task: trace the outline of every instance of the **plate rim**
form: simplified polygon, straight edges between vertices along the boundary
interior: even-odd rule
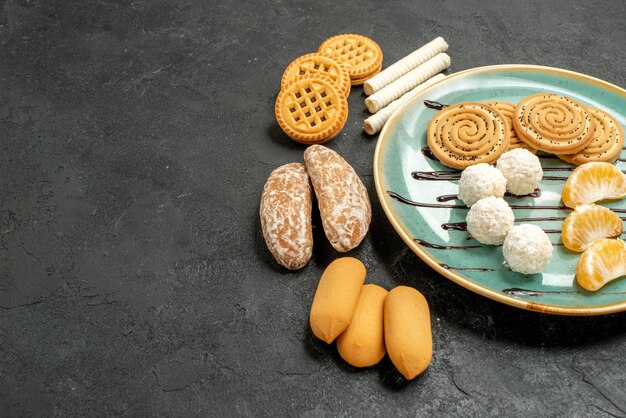
[[[453,270],[443,268],[436,258],[415,241],[402,227],[396,217],[382,188],[381,169],[380,161],[383,145],[387,141],[388,133],[397,120],[412,103],[423,93],[450,80],[482,72],[502,70],[530,70],[556,73],[594,83],[614,91],[626,98],[626,90],[614,84],[595,77],[573,71],[554,67],[526,64],[498,64],[471,68],[451,74],[427,87],[418,94],[414,95],[404,102],[394,111],[383,128],[378,137],[373,160],[373,170],[374,182],[378,198],[387,218],[395,230],[409,248],[430,267],[438,273],[457,284],[484,297],[515,307],[541,313],[570,316],[588,316],[603,315],[626,311],[626,301],[596,306],[566,306],[534,302],[513,297],[488,288],[477,283]]]

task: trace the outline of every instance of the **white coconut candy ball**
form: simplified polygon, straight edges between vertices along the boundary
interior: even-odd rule
[[[506,190],[515,195],[524,195],[532,193],[538,186],[543,175],[543,171],[538,157],[526,149],[522,148],[516,148],[502,154],[497,161],[496,168],[501,171],[506,179]]]
[[[466,219],[467,227],[467,231],[478,241],[483,244],[494,245],[499,245],[503,243],[506,236],[509,231],[513,226],[515,218],[512,210],[504,199],[491,196],[481,199],[472,206],[468,212]]]
[[[503,245],[503,252],[507,265],[514,271],[525,274],[534,274],[543,272],[545,267],[551,258],[553,251],[553,247],[547,235],[541,228],[536,225],[528,224],[521,224],[513,227],[507,235]]]
[[[480,199],[491,196],[503,198],[506,190],[506,180],[502,172],[490,165],[485,163],[480,163],[467,167],[461,174],[459,185],[459,191],[458,196],[469,208]]]

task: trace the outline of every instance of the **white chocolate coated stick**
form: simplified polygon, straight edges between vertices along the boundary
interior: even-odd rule
[[[378,91],[392,82],[440,53],[447,51],[448,45],[442,37],[438,37],[406,56],[371,78],[364,83],[364,91],[366,95],[370,95]]]
[[[371,113],[375,113],[417,86],[430,78],[436,74],[448,68],[451,63],[450,57],[445,53],[441,53],[414,69],[369,97],[365,101],[366,106]]]
[[[397,99],[375,114],[371,116],[364,121],[364,131],[370,135],[373,135],[381,131],[386,122],[395,110],[405,101],[425,89],[425,88],[446,77],[445,75],[440,73],[414,88],[414,89]]]

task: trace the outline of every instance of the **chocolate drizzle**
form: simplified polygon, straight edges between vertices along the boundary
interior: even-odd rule
[[[545,295],[566,294],[580,294],[580,291],[542,291],[526,289],[518,288],[508,288],[501,291],[507,295],[516,296],[522,296],[537,297]]]
[[[518,198],[531,197],[535,198],[536,197],[540,197],[541,195],[541,191],[538,187],[537,189],[531,193],[524,195],[515,195],[508,192],[505,193],[505,196],[510,197]],[[448,194],[450,195],[445,195],[439,196],[435,199],[439,202],[445,202],[458,199],[458,194]]]
[[[495,269],[490,268],[466,267],[468,268],[462,267],[452,267],[446,264],[440,263],[439,265],[444,269],[449,270],[470,271],[480,272],[484,272],[495,271]]]
[[[415,238],[414,241],[418,244],[425,247],[436,249],[447,250],[447,249],[462,250],[476,248],[481,248],[481,245],[456,246],[451,246],[445,245],[435,244],[419,239]]]
[[[449,106],[450,105],[443,104],[435,101],[425,100],[424,101],[424,105],[430,109],[441,110]]]
[[[391,197],[403,203],[417,207],[439,208],[462,209],[470,209],[463,205],[432,204],[413,201],[404,197],[393,191],[387,191],[387,194]],[[556,206],[540,206],[518,205],[509,205],[511,209],[532,210],[558,210],[571,211],[572,209],[562,205]],[[626,209],[619,209],[611,208],[614,212],[621,213],[626,213]]]

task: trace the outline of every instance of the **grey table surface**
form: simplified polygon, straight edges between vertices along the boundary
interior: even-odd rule
[[[626,4],[622,1],[382,1],[343,2],[325,1],[223,2],[196,0],[0,0],[0,415],[5,416],[575,416],[626,416],[626,314],[597,317],[558,317],[524,311],[483,298],[437,275],[404,245],[387,220],[376,196],[371,172],[376,138],[363,134],[362,123],[367,114],[361,87],[354,88],[349,98],[350,110],[346,127],[328,146],[344,155],[363,179],[373,203],[373,224],[365,241],[349,254],[365,262],[369,280],[389,289],[402,283],[424,292],[431,306],[435,355],[428,370],[412,382],[404,381],[387,358],[375,367],[360,371],[345,364],[334,348],[316,340],[308,328],[308,310],[322,270],[338,255],[323,238],[319,218],[314,219],[316,244],[311,262],[296,273],[278,267],[267,250],[259,227],[258,206],[263,184],[273,167],[302,159],[303,146],[288,139],[278,127],[272,110],[283,70],[297,56],[314,51],[325,38],[338,33],[358,33],[373,38],[383,49],[385,67],[438,35],[449,42],[453,72],[488,64],[523,63],[558,67],[585,73],[626,88]]]

